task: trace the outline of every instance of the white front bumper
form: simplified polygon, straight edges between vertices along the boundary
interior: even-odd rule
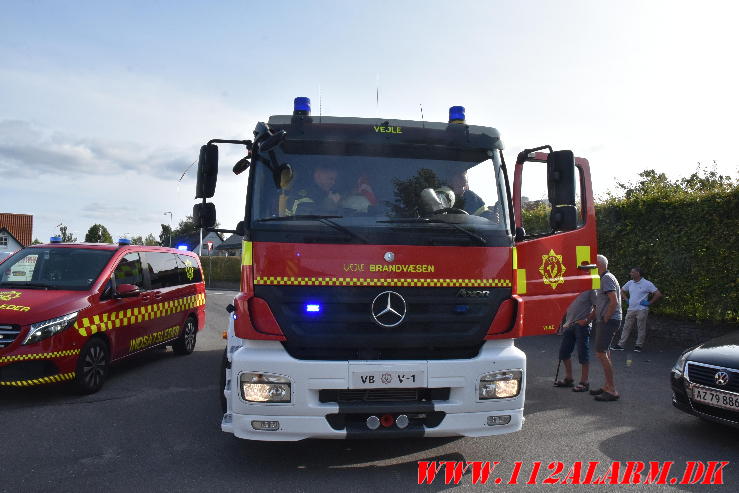
[[[433,427],[423,427],[422,436],[484,436],[508,433],[520,430],[522,426],[525,389],[525,354],[513,345],[513,340],[486,341],[477,357],[463,360],[359,361],[316,361],[298,360],[291,357],[278,342],[264,341],[243,341],[245,345],[231,353],[231,369],[227,371],[225,394],[227,402],[227,411],[222,420],[222,430],[244,439],[283,441],[294,441],[309,438],[343,438],[352,437],[345,429],[333,429],[325,417],[340,413],[340,406],[335,403],[323,403],[319,401],[319,391],[326,389],[350,389],[351,367],[375,365],[389,371],[394,367],[416,367],[426,372],[428,388],[450,388],[449,400],[433,401],[433,411],[445,413],[442,422]],[[247,402],[243,400],[238,389],[239,375],[245,372],[273,373],[289,377],[292,382],[292,402],[287,404],[268,404]],[[479,377],[494,370],[524,369],[520,393],[516,398],[480,401],[478,397]],[[252,421],[279,421],[279,429],[275,431],[257,431],[252,426]],[[510,422],[505,425],[487,425],[488,416],[511,416]],[[381,427],[377,432],[377,437],[403,436],[401,429],[397,433]],[[363,436],[374,436],[371,432]]]

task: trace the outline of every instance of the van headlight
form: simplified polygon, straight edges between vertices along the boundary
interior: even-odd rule
[[[75,312],[59,317],[32,324],[29,331],[22,344],[26,345],[35,343],[52,336],[66,329],[74,324],[77,318],[78,312]]]
[[[279,375],[264,373],[257,373],[249,372],[240,375],[240,385],[242,398],[247,401],[252,402],[278,402],[283,403],[291,401],[291,381],[287,378]]]
[[[488,373],[481,376],[479,382],[479,400],[510,398],[518,395],[521,388],[522,370],[505,370]]]

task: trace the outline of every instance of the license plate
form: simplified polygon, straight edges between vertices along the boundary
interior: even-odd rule
[[[739,411],[739,395],[713,390],[703,387],[695,387],[693,390],[693,399],[699,402],[712,406],[735,411]]]
[[[393,388],[408,387],[412,388],[425,386],[424,371],[358,371],[352,372],[352,388]]]

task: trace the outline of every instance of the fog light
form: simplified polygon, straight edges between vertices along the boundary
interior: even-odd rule
[[[511,415],[502,415],[498,416],[487,416],[487,426],[504,425],[509,424],[511,419]]]
[[[371,430],[376,430],[380,425],[380,420],[376,415],[375,417],[374,415],[367,418],[366,423],[367,427]]]
[[[251,402],[291,402],[291,383],[288,378],[278,375],[262,373],[245,373],[240,376],[242,399]]]
[[[492,372],[481,376],[479,383],[479,399],[483,400],[490,399],[512,398],[518,395],[520,391],[522,375],[522,370],[507,370],[503,371]]]
[[[280,426],[279,421],[263,421],[255,420],[251,421],[252,429],[260,431],[278,431]]]
[[[403,429],[407,427],[409,424],[409,419],[407,415],[403,414],[400,414],[396,419],[396,424],[399,429]]]

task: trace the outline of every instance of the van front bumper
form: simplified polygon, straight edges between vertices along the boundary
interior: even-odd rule
[[[496,435],[518,431],[522,428],[525,387],[525,355],[508,340],[486,341],[477,357],[463,360],[361,361],[308,361],[293,359],[277,341],[244,341],[245,345],[232,352],[224,390],[227,406],[222,422],[222,430],[239,438],[270,441],[293,441],[311,438],[364,438],[480,436]],[[379,401],[360,400],[331,402],[326,400],[327,393],[351,389],[352,368],[370,368],[374,366],[383,371],[412,368],[425,373],[425,384],[418,389],[437,389],[444,398],[413,401],[383,399]],[[244,401],[239,390],[240,375],[246,372],[278,374],[291,380],[291,403],[257,403]],[[523,371],[519,394],[513,398],[482,400],[478,398],[480,376],[490,372],[515,369]],[[385,417],[386,422],[373,430],[366,423],[371,416]],[[396,419],[403,414],[410,419],[407,426],[398,426]]]

